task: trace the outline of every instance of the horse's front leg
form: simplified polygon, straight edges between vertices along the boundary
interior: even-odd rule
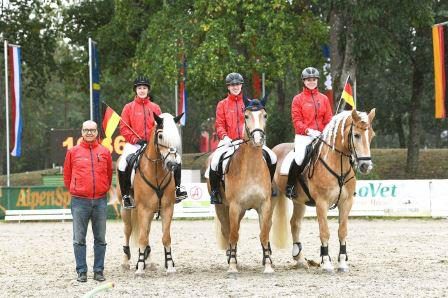
[[[162,238],[162,242],[164,246],[165,260],[165,268],[167,273],[175,273],[176,271],[171,251],[171,242],[170,229],[173,216],[174,206],[172,203],[168,203],[164,208],[162,215],[162,230],[163,234]]]
[[[340,248],[338,258],[338,272],[349,272],[349,267],[347,263],[348,257],[346,247],[346,238],[348,233],[347,230],[348,220],[349,214],[351,210],[353,202],[353,197],[351,196],[339,204],[338,211],[339,209],[339,224],[338,235],[340,244]]]
[[[328,244],[330,235],[329,232],[327,216],[328,208],[328,203],[323,200],[318,200],[316,203],[316,210],[319,227],[320,236],[321,244],[321,267],[324,272],[332,273],[334,270],[328,250]]]
[[[155,213],[146,209],[143,205],[138,210],[137,208],[139,219],[139,253],[135,275],[143,275],[146,267],[146,261],[150,262],[150,258],[149,260],[151,249],[149,245],[149,233],[152,219]]]
[[[293,213],[290,221],[292,238],[293,240],[292,257],[296,262],[297,268],[304,268],[308,270],[309,266],[304,256],[302,249],[302,244],[300,241],[300,237],[301,227],[306,208],[305,204],[294,202]]]
[[[122,268],[128,270],[130,269],[130,262],[131,254],[129,245],[129,241],[132,230],[131,214],[131,210],[127,209],[121,209],[121,214],[124,225],[123,229],[125,238],[124,241],[123,249]]]
[[[229,266],[228,271],[230,273],[238,273],[237,266],[237,244],[239,237],[240,218],[241,214],[241,210],[240,206],[232,201],[229,207],[229,221],[230,225],[229,242],[229,247],[227,251],[228,262]]]
[[[269,235],[272,223],[272,213],[273,211],[271,207],[271,202],[270,198],[264,201],[259,212],[260,236],[261,246],[262,244],[263,256],[262,254],[263,259],[262,263],[264,267],[264,273],[273,273],[274,271],[272,267],[272,260],[271,258],[272,252],[269,240]]]

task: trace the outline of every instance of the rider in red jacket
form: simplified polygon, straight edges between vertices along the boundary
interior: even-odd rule
[[[313,67],[307,67],[302,72],[301,76],[304,86],[303,91],[295,96],[292,103],[291,110],[292,121],[295,131],[295,158],[291,165],[288,176],[288,180],[286,190],[286,196],[290,198],[298,197],[294,186],[297,180],[297,175],[303,170],[301,166],[306,152],[306,147],[316,138],[318,138],[325,127],[330,121],[332,117],[332,109],[328,98],[323,94],[318,91],[318,85],[319,73],[317,69]]]
[[[64,182],[65,186],[73,196],[89,199],[98,199],[104,197],[107,193],[110,187],[112,178],[112,162],[111,155],[108,149],[98,143],[96,139],[90,143],[82,140],[80,144],[68,150],[64,165]]]
[[[235,149],[232,145],[232,141],[238,141],[243,139],[244,131],[244,122],[245,118],[244,113],[245,106],[243,101],[242,86],[244,82],[242,75],[238,73],[229,73],[226,78],[226,84],[229,92],[227,97],[220,101],[217,106],[216,113],[216,119],[215,124],[216,132],[220,141],[216,150],[213,154],[209,170],[209,178],[211,190],[211,204],[221,204],[222,200],[219,189],[221,177],[218,171],[218,166],[221,156],[229,150]],[[268,165],[272,180],[275,170],[277,158],[274,152],[263,144],[263,154]]]
[[[133,154],[145,144],[149,141],[150,135],[155,123],[153,113],[159,116],[161,112],[160,106],[151,101],[151,97],[149,96],[150,84],[148,78],[139,75],[134,81],[134,91],[136,95],[131,103],[126,104],[122,111],[120,125],[120,134],[125,138],[126,142],[120,159],[118,165],[118,176],[122,195],[123,207],[127,209],[134,208],[134,203],[130,195],[132,169],[128,167],[127,158],[130,154]],[[176,188],[176,202],[179,202],[187,197],[187,192],[180,186],[181,178],[181,166],[174,171],[174,177]]]

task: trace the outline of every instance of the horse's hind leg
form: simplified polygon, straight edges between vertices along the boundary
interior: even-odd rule
[[[241,213],[241,209],[239,205],[235,203],[231,203],[229,207],[229,221],[230,225],[229,242],[229,248],[227,252],[228,256],[228,262],[229,266],[228,271],[230,273],[234,273],[238,272],[237,267],[237,244],[239,237],[239,232]]]
[[[272,213],[273,211],[271,207],[271,200],[266,200],[262,205],[259,211],[260,236],[263,253],[263,259],[262,263],[264,266],[264,273],[273,273],[274,271],[272,267],[272,261],[271,256],[272,252],[269,240],[269,235],[272,223]]]
[[[308,270],[309,266],[304,256],[302,249],[302,244],[300,241],[300,237],[301,227],[306,207],[304,204],[298,203],[294,203],[293,213],[290,221],[292,238],[293,240],[292,256],[295,261],[296,259],[296,264],[298,268],[304,268]]]
[[[349,267],[347,263],[348,257],[346,249],[346,245],[347,229],[349,213],[351,209],[353,202],[353,198],[351,197],[343,201],[338,208],[339,210],[339,224],[338,235],[340,244],[340,248],[338,258],[338,272],[349,272]]]
[[[127,210],[123,209],[121,211],[122,215],[122,219],[124,224],[123,231],[124,229],[124,236],[125,234],[123,249],[122,268],[128,270],[130,269],[130,260],[131,256],[129,244],[129,241],[132,230],[131,214],[131,210]]]
[[[171,203],[170,205],[165,207],[162,214],[162,230],[163,234],[162,238],[162,242],[164,246],[165,258],[165,268],[167,273],[172,273],[176,272],[174,262],[172,258],[171,249],[171,242],[170,229],[173,215],[174,207]]]
[[[332,273],[335,270],[331,262],[331,259],[329,255],[328,244],[330,235],[329,233],[328,222],[327,217],[328,205],[326,201],[316,201],[316,209],[317,217],[319,225],[320,238],[321,242],[321,267],[324,272]]]

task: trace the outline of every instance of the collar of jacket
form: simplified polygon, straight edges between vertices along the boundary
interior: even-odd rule
[[[99,145],[97,138],[96,140],[90,143],[89,143],[84,140],[81,141],[80,145],[85,148],[89,149],[90,148],[94,148],[98,146],[98,143]]]
[[[141,98],[137,96],[135,96],[134,99],[138,104],[147,104],[145,103],[150,102],[150,98],[149,96],[145,98]]]
[[[317,86],[315,89],[311,90],[305,87],[304,86],[303,91],[306,95],[315,95],[319,92]]]
[[[240,94],[236,95],[234,95],[230,93],[228,94],[228,98],[233,101],[242,101],[243,97],[242,92]]]

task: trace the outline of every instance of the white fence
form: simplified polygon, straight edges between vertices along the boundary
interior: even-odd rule
[[[357,181],[356,197],[350,215],[355,216],[410,217],[448,217],[448,179],[441,180],[365,180]],[[214,206],[209,204],[209,194],[205,183],[185,183],[189,195],[189,199],[183,201],[175,206],[174,217],[177,218],[205,218],[214,216]],[[315,208],[309,206],[306,211],[305,216],[316,216]],[[246,217],[251,218],[259,217],[253,209],[246,213]],[[336,216],[338,212],[337,208],[328,212],[330,216]]]

